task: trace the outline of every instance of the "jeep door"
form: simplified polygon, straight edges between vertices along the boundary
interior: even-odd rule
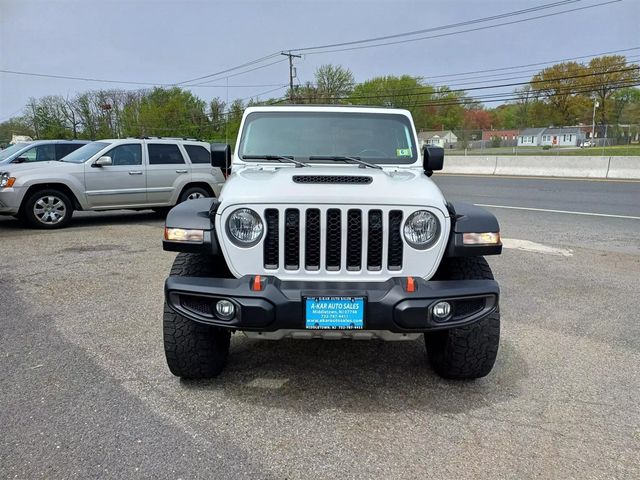
[[[145,166],[143,162],[142,147],[141,143],[127,143],[118,145],[102,153],[85,163],[85,184],[87,201],[91,208],[104,208],[145,206],[146,202],[146,183]],[[95,162],[99,158],[104,156],[111,157],[112,165],[97,166]]]
[[[177,197],[182,189],[190,180],[190,169],[186,162],[182,152],[176,142],[170,142],[155,141],[151,142],[147,142],[148,158],[147,173],[147,200],[150,205],[167,205],[177,203]]]

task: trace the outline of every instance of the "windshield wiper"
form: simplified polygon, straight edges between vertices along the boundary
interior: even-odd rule
[[[373,164],[362,160],[358,157],[344,156],[310,156],[308,160],[330,160],[343,161],[349,164],[349,162],[359,164],[361,168],[367,167],[377,169],[383,169],[380,165]]]
[[[265,160],[274,161],[272,160],[278,161],[282,163],[291,163],[295,164],[297,168],[303,167],[307,167],[308,164],[294,159],[293,156],[266,155],[244,155],[241,159],[258,160]]]

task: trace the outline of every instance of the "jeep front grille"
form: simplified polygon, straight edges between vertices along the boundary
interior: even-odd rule
[[[356,272],[365,268],[370,271],[401,270],[403,266],[403,242],[400,230],[404,213],[400,210],[341,208],[285,208],[281,209],[269,208],[264,211],[266,227],[263,249],[263,263],[265,270],[298,270],[302,266],[304,270],[335,272],[343,271]]]

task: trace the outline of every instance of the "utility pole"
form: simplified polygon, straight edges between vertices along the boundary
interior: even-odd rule
[[[594,106],[593,110],[592,123],[591,142],[592,146],[595,146],[595,141],[594,137],[595,131],[595,117],[596,109],[599,105],[599,104],[598,100],[594,101]]]
[[[293,58],[301,58],[301,55],[292,54],[291,52],[281,52],[281,55],[288,57],[289,61],[289,78],[290,90],[289,97],[291,103],[295,103],[294,89],[293,80],[295,76],[294,73]]]

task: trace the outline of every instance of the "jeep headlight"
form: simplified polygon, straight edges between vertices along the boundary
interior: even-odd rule
[[[424,210],[420,210],[411,214],[406,220],[403,231],[406,242],[412,247],[418,249],[426,249],[434,244],[437,240],[440,228],[438,219],[431,212]]]
[[[246,208],[241,208],[236,210],[228,217],[227,224],[227,231],[232,242],[236,245],[242,247],[250,247],[258,243],[262,236],[264,229],[263,223],[259,215],[253,210]]]
[[[9,173],[7,172],[3,172],[5,173],[0,174],[0,188],[11,187],[12,187],[15,182],[16,178],[15,177],[11,177]]]

